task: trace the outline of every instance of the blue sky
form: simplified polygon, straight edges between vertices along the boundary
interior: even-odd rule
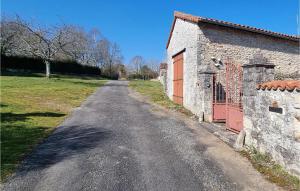
[[[1,0],[1,8],[2,14],[11,15],[17,14],[23,18],[47,25],[59,24],[62,19],[66,23],[81,25],[87,30],[94,28],[99,28],[103,35],[112,41],[117,42],[120,46],[126,62],[132,57],[136,55],[140,55],[147,59],[162,60],[164,57],[165,47],[173,18],[173,11],[176,10],[200,16],[208,17],[256,27],[289,34],[297,34],[297,23],[296,19],[299,8],[299,4],[298,0],[97,0],[13,0]]]

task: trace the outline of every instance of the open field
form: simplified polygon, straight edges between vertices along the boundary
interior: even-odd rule
[[[49,79],[44,78],[37,74],[36,75],[24,77],[20,76],[1,76],[1,162],[1,174],[2,180],[12,173],[22,158],[38,143],[50,134],[54,128],[58,126],[71,111],[75,107],[79,106],[84,99],[89,95],[94,92],[96,88],[104,84],[106,81],[102,79],[94,77],[87,77],[65,76],[56,75]]]

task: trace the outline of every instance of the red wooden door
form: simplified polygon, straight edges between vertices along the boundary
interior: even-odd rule
[[[183,53],[181,53],[173,57],[173,65],[174,69],[173,80],[173,101],[178,104],[182,105],[183,103]]]

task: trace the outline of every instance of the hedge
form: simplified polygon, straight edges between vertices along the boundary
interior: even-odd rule
[[[7,69],[22,70],[34,72],[45,72],[45,65],[42,59],[26,57],[16,56],[11,56],[1,55],[1,71],[5,71]],[[51,62],[50,69],[51,73],[72,74],[80,74],[97,75],[101,75],[101,70],[97,67],[82,65],[76,62],[72,61],[54,61],[56,62]]]

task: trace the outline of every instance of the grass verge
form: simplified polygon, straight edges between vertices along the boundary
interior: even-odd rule
[[[5,180],[15,169],[19,163],[27,153],[31,151],[33,147],[50,134],[54,128],[60,124],[67,115],[71,112],[73,108],[79,106],[82,101],[89,95],[94,92],[96,88],[104,84],[107,81],[94,77],[63,76],[55,75],[48,79],[36,74],[31,76],[1,76],[1,105],[0,103],[1,111],[1,181]]]
[[[129,87],[130,87],[136,91],[149,98],[150,98],[150,100],[156,104],[157,104],[172,110],[178,111],[185,114],[189,116],[191,116],[193,115],[190,111],[186,109],[182,106],[178,104],[176,104],[169,99],[164,92],[163,87],[160,82],[156,81],[138,80],[132,80],[131,82],[130,80]]]
[[[283,167],[277,164],[273,161],[269,155],[263,154],[257,151],[256,149],[252,148],[248,148],[247,150],[241,151],[241,155],[247,158],[252,164],[254,168],[262,174],[270,181],[286,189],[286,190],[295,191],[300,191],[300,181],[297,177],[290,174],[286,171],[285,171]]]

